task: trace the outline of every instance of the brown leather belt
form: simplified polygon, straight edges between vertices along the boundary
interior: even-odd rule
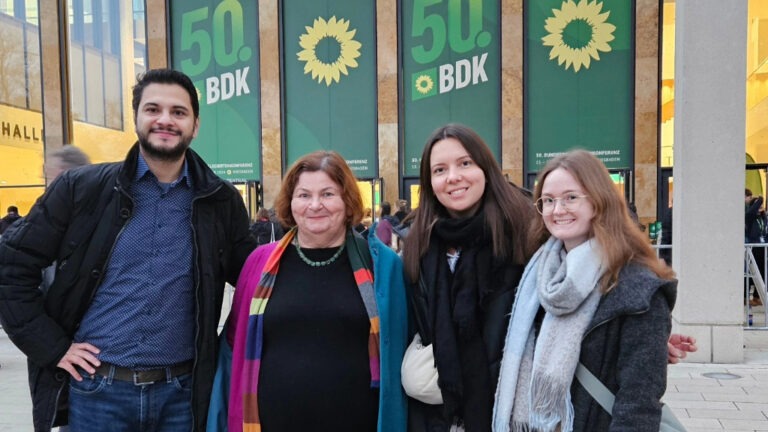
[[[175,378],[192,372],[193,368],[193,360],[166,367],[146,370],[134,370],[127,368],[103,362],[96,369],[96,374],[108,377],[111,375],[114,380],[132,382],[136,385],[149,384],[159,381],[164,381],[170,378]]]

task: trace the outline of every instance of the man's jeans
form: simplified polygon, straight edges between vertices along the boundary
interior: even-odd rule
[[[79,382],[70,377],[69,418],[70,432],[124,431],[137,432],[188,432],[192,430],[191,393],[192,375],[188,374],[151,383],[137,385],[131,382],[112,379],[113,369],[108,376],[83,374],[83,380]]]

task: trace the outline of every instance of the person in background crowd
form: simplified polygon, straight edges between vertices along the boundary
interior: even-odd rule
[[[634,223],[638,226],[638,227],[643,233],[646,229],[646,226],[640,222],[638,215],[637,210],[635,203],[631,202],[627,202],[627,206],[630,217]]]
[[[65,145],[47,153],[44,168],[44,174],[48,187],[62,174],[71,169],[92,164],[90,158],[79,148],[73,145]],[[43,293],[47,293],[55,278],[55,272],[58,264],[55,261],[52,265],[44,269],[42,273],[42,280],[40,288]],[[58,432],[69,432],[69,426],[62,426],[58,428]],[[34,393],[34,387],[30,386],[30,391]]]
[[[248,231],[248,216],[241,196],[233,186],[217,177],[197,154],[189,148],[199,129],[199,101],[192,80],[181,72],[157,68],[142,74],[133,89],[132,105],[138,140],[123,162],[91,165],[62,173],[20,223],[14,225],[0,241],[0,319],[11,340],[28,356],[35,431],[45,431],[68,422],[72,431],[142,430],[149,423],[155,431],[204,431],[216,364],[217,331],[226,280],[234,284],[249,253],[256,247]],[[39,289],[41,270],[55,261],[59,263],[54,280],[45,296]]]
[[[7,215],[0,219],[0,235],[2,235],[13,223],[22,218],[19,214],[18,207],[12,205],[7,208]]]
[[[763,207],[764,199],[760,196],[753,196],[751,189],[745,189],[745,243],[764,243],[765,240],[763,236],[764,232],[765,216],[765,211]]]
[[[763,207],[764,199],[760,196],[753,196],[751,189],[745,189],[745,243],[750,244],[761,244],[765,243],[765,226],[766,224],[765,211]],[[749,247],[753,255],[761,275],[754,275],[758,278],[764,278],[766,270],[764,263],[765,257],[765,248],[761,246]],[[752,307],[763,304],[758,295],[750,292],[750,297],[744,300],[749,302]],[[747,279],[747,283],[751,284],[751,280]]]
[[[391,206],[389,202],[383,201],[380,206],[380,219],[377,225],[376,232],[377,237],[386,245],[391,247],[393,230],[394,226],[398,223],[397,219],[391,215]]]
[[[250,229],[251,235],[255,238],[258,245],[261,245],[276,241],[282,238],[284,234],[282,226],[277,222],[271,221],[268,209],[262,207],[257,213],[257,220],[251,225]]]
[[[364,238],[368,237],[373,220],[372,217],[372,210],[369,208],[364,208],[363,214],[362,218],[358,224],[354,226],[354,230]]]
[[[661,219],[662,227],[660,244],[664,245],[672,245],[673,219],[673,206],[670,206],[665,209]],[[664,248],[659,251],[659,256],[664,260],[667,265],[671,267],[672,263],[672,248]]]
[[[44,171],[46,182],[49,186],[62,174],[71,169],[91,164],[90,159],[81,149],[73,145],[65,145],[48,153],[46,159],[44,166]],[[43,278],[40,287],[43,292],[47,293],[55,278],[56,262],[43,270]]]
[[[227,362],[221,362],[216,395],[209,417],[209,430],[284,432],[306,431],[371,432],[402,432],[406,430],[405,396],[400,383],[400,363],[407,344],[407,307],[401,262],[395,253],[376,237],[374,228],[366,241],[352,230],[363,216],[362,198],[352,171],[336,152],[318,151],[299,158],[286,174],[276,202],[277,215],[284,224],[293,227],[280,242],[260,246],[248,259],[236,287],[233,307],[226,326],[222,352],[232,346],[231,378],[227,378]]]
[[[527,246],[526,236],[535,214],[531,201],[518,189],[508,184],[490,150],[481,138],[470,128],[455,123],[438,128],[430,137],[422,153],[419,206],[408,217],[413,217],[403,250],[403,256],[416,330],[424,346],[432,344],[443,403],[439,405],[426,404],[411,398],[409,402],[409,431],[449,431],[453,427],[462,427],[468,432],[490,431],[493,400],[509,313],[524,266],[533,251]]]
[[[616,192],[607,170],[600,160],[587,151],[575,150],[551,159],[539,173],[534,194],[536,208],[541,215],[534,223],[531,233],[532,244],[543,244],[526,266],[510,318],[494,409],[493,431],[535,430],[543,432],[564,431],[654,431],[660,429],[661,399],[665,391],[669,336],[677,282],[671,269],[658,259],[647,240],[630,216],[623,198]],[[574,376],[578,364],[582,364],[616,395],[612,413],[606,412]]]
[[[398,223],[402,223],[406,216],[410,213],[410,209],[408,207],[408,202],[403,199],[399,199],[397,205],[397,210],[393,216],[398,220]],[[397,225],[392,225],[395,226]]]
[[[48,152],[44,166],[44,171],[46,182],[49,185],[63,173],[70,169],[91,164],[90,159],[87,154],[77,147],[73,145],[65,145],[57,149]]]

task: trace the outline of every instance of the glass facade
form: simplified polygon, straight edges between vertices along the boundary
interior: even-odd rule
[[[674,44],[675,38],[675,2],[664,2],[662,10],[663,18],[662,35],[661,65],[660,102],[660,133],[661,149],[659,157],[659,163],[661,167],[673,167],[674,115],[674,66],[675,48]]]
[[[147,62],[145,5],[144,1],[136,0],[129,2],[114,0],[70,0],[67,4],[67,17],[69,41],[69,68],[71,108],[70,112],[73,125],[73,143],[84,149],[94,162],[121,160],[135,139],[131,101],[131,88],[135,82],[136,75],[145,71]]]
[[[130,97],[136,75],[143,72],[147,66],[145,4],[143,0],[128,2],[116,0],[59,0],[66,4],[69,41],[69,70],[56,70],[55,65],[46,69],[46,81],[62,76],[70,77],[70,107],[50,107],[55,117],[63,108],[68,129],[73,130],[73,144],[81,146],[94,162],[121,160],[135,139]],[[57,8],[49,8],[40,12],[38,0],[0,0],[0,214],[4,214],[8,206],[16,205],[24,215],[45,189],[43,170],[45,147],[43,131],[43,96],[40,27],[39,19],[41,12],[48,22],[56,22]]]
[[[746,152],[758,163],[768,163],[768,3],[764,0],[749,0],[748,5],[747,39],[748,43],[747,50],[746,105]]]
[[[122,115],[120,89],[121,74],[120,67],[119,20],[118,12],[111,2],[76,0],[70,3],[69,7],[71,87],[72,93],[72,115],[74,119],[92,124],[118,129],[122,128]]]
[[[746,55],[747,59],[746,94],[746,137],[745,150],[753,162],[760,164],[768,163],[768,2],[761,0],[748,0],[748,7]],[[660,107],[661,111],[661,147],[660,166],[670,168],[673,164],[674,124],[674,94],[675,72],[674,66],[675,52],[675,3],[667,0],[663,5],[663,30]]]
[[[746,59],[746,124],[745,161],[746,165],[745,181],[746,187],[750,189],[757,195],[765,195],[766,175],[764,165],[768,163],[768,2],[761,0],[748,0],[747,34]],[[663,26],[660,95],[660,150],[659,163],[662,169],[674,167],[674,127],[675,52],[675,2],[668,0],[663,3]],[[668,196],[672,197],[672,185],[670,177]]]
[[[37,0],[0,0],[0,212],[3,216],[8,206],[15,205],[24,213],[44,190],[44,183],[42,173],[43,158],[41,66]]]

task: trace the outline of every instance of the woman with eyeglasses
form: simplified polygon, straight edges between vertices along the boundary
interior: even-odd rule
[[[493,431],[658,431],[661,417],[661,398],[665,391],[668,347],[671,325],[670,312],[674,304],[677,284],[672,270],[656,257],[647,240],[630,218],[623,198],[616,190],[604,165],[589,152],[577,149],[550,160],[539,174],[534,194],[535,206],[541,216],[532,223],[532,244],[543,244],[530,260],[522,277],[509,323],[493,415]],[[611,414],[606,412],[574,376],[580,362],[616,396]]]

